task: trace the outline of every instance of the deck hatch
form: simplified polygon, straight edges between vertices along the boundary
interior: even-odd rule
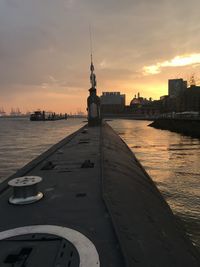
[[[0,267],[9,267],[13,266],[20,267],[59,267],[78,267],[80,263],[79,255],[75,247],[67,240],[53,235],[45,234],[29,234],[10,238],[9,239],[0,241],[2,248],[0,252]]]
[[[16,252],[17,248],[19,253],[22,244],[27,247],[35,247],[37,243],[34,242],[39,241],[42,249],[43,245],[45,250],[39,249],[39,253],[43,251],[42,255],[42,259],[48,259],[48,265],[47,261],[41,265],[40,263],[35,263],[31,265],[14,265],[14,267],[54,267],[77,267],[75,266],[84,267],[92,267],[90,266],[99,267],[100,265],[99,256],[95,246],[87,237],[80,232],[76,230],[69,228],[61,226],[53,225],[28,225],[30,226],[19,227],[0,232],[0,242],[2,248],[3,248],[0,252],[0,267],[8,267],[8,265],[2,265],[9,254],[17,254]],[[66,254],[65,253],[69,243],[71,247]],[[45,235],[38,240],[38,235]],[[13,245],[17,245],[15,251]],[[10,246],[10,241],[12,241],[12,246]],[[79,263],[77,263],[77,256],[79,260]],[[25,237],[26,241],[21,239]],[[19,238],[19,240],[14,240],[15,238]],[[67,260],[64,258],[67,256]],[[45,252],[47,256],[44,255]],[[56,265],[56,261],[58,262]]]

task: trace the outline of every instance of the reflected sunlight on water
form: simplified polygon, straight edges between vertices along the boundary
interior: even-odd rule
[[[172,132],[155,129],[147,126],[150,122],[146,121],[128,120],[114,120],[109,123],[120,135],[133,151],[144,167],[156,184],[175,214],[181,218],[188,233],[196,245],[200,248],[200,188],[199,184],[200,174],[200,140]]]

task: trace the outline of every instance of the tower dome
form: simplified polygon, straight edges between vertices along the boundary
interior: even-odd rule
[[[132,100],[131,99],[130,106],[135,105],[141,104],[140,103],[140,99],[136,97],[136,94]]]

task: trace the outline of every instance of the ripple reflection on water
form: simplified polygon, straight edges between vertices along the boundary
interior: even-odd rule
[[[114,120],[109,123],[120,135],[130,147],[154,181],[157,186],[172,209],[175,215],[179,216],[184,223],[187,232],[196,246],[200,249],[200,188],[199,184],[200,174],[200,140],[168,131],[159,130],[147,126],[150,122],[146,121],[130,120]]]

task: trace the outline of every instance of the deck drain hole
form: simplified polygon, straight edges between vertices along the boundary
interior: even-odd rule
[[[80,193],[76,194],[76,197],[86,197],[87,194],[85,193]]]
[[[54,169],[56,165],[50,161],[46,162],[45,162],[41,169],[42,170],[50,170]]]
[[[79,141],[79,144],[88,144],[90,142],[88,141]]]
[[[88,138],[82,138],[80,139],[79,140],[79,144],[86,144],[90,142],[90,139]]]
[[[94,163],[89,160],[86,160],[82,163],[81,168],[94,168]]]

